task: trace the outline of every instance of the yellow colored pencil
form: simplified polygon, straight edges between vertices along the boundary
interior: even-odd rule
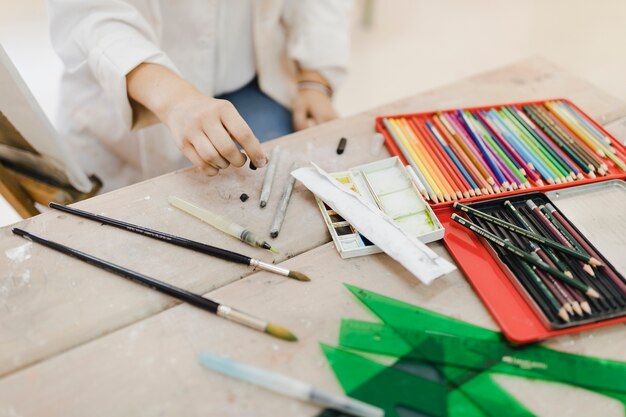
[[[416,151],[423,159],[425,164],[431,171],[434,177],[437,177],[444,191],[445,189],[444,197],[448,201],[456,198],[456,193],[454,189],[447,180],[441,171],[438,164],[434,162],[429,152],[427,152],[420,138],[416,136],[413,130],[405,119],[403,118],[398,120],[408,134],[408,136],[412,139],[411,143],[415,145]]]
[[[403,132],[400,128],[395,119],[387,119],[398,137],[402,142],[407,151],[411,156],[414,162],[418,167],[421,173],[427,181],[435,194],[436,198],[440,201],[444,201],[443,193],[431,176],[430,172],[428,172],[420,159],[407,139]]]

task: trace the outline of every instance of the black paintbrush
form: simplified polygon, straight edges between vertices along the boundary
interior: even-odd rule
[[[60,244],[32,234],[19,228],[13,228],[11,232],[24,238],[85,262],[92,265],[163,293],[227,319],[285,340],[294,341],[298,339],[288,329],[273,323],[265,321],[232,308],[188,291],[163,282],[139,273]]]
[[[233,262],[247,265],[292,278],[301,281],[311,281],[305,274],[276,266],[242,254],[212,246],[199,242],[151,229],[114,219],[51,202],[48,207],[55,209],[104,224],[105,224],[165,242]]]

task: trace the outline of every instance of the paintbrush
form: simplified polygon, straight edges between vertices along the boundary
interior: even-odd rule
[[[288,341],[297,341],[296,336],[289,330],[281,326],[255,317],[248,314],[193,293],[109,262],[66,246],[32,234],[19,228],[13,228],[11,232],[15,234],[82,261],[160,292],[188,303],[222,317],[254,329]]]
[[[129,223],[111,218],[55,203],[50,203],[49,207],[55,209],[84,218],[115,227],[165,242],[229,261],[250,266],[302,281],[310,281],[309,277],[300,272],[282,268],[242,254],[173,235]]]
[[[349,397],[324,391],[309,384],[278,373],[255,367],[207,352],[199,353],[198,360],[203,366],[218,372],[265,388],[278,393],[305,401],[309,401],[350,415],[364,417],[383,417],[385,413],[382,409]]]
[[[258,247],[269,250],[275,253],[280,253],[274,248],[268,243],[262,240],[245,228],[229,220],[222,216],[200,207],[194,205],[186,201],[174,196],[169,196],[168,200],[173,206],[207,223],[221,231],[234,237],[252,246]]]

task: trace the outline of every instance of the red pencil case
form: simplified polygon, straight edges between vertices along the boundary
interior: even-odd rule
[[[501,268],[499,260],[494,258],[489,250],[476,235],[452,221],[450,217],[455,211],[452,207],[453,202],[442,202],[431,205],[445,229],[444,244],[494,319],[510,342],[521,344],[539,341],[549,338],[614,324],[626,322],[625,316],[560,329],[552,329],[547,326]],[[620,171],[618,167],[610,166],[606,176],[593,178],[589,178],[567,183],[538,186],[476,197],[464,198],[457,201],[464,203],[470,203],[523,194],[548,191],[596,183],[613,179],[626,180],[626,172]],[[441,112],[461,110],[479,111],[506,106],[521,106],[544,103],[550,101],[564,101],[586,117],[593,126],[609,138],[613,147],[619,149],[621,153],[626,153],[626,147],[617,140],[573,103],[561,98],[547,100],[517,103],[510,103],[460,109],[446,109]],[[376,129],[385,137],[385,143],[390,153],[399,157],[406,164],[408,163],[385,128],[382,121],[386,118],[417,117],[432,116],[440,111],[426,112],[376,117]]]

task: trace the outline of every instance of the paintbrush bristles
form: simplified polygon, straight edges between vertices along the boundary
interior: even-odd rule
[[[276,273],[287,277],[296,279],[300,281],[310,281],[310,279],[304,274],[298,271],[294,271],[261,261],[257,259],[251,259],[250,264],[251,266],[267,271]]]
[[[298,341],[297,337],[290,331],[284,327],[274,323],[268,323],[264,331],[268,334],[288,341]]]
[[[288,276],[288,277],[301,281],[310,281],[310,278],[306,275],[300,272],[296,271],[290,270]]]

